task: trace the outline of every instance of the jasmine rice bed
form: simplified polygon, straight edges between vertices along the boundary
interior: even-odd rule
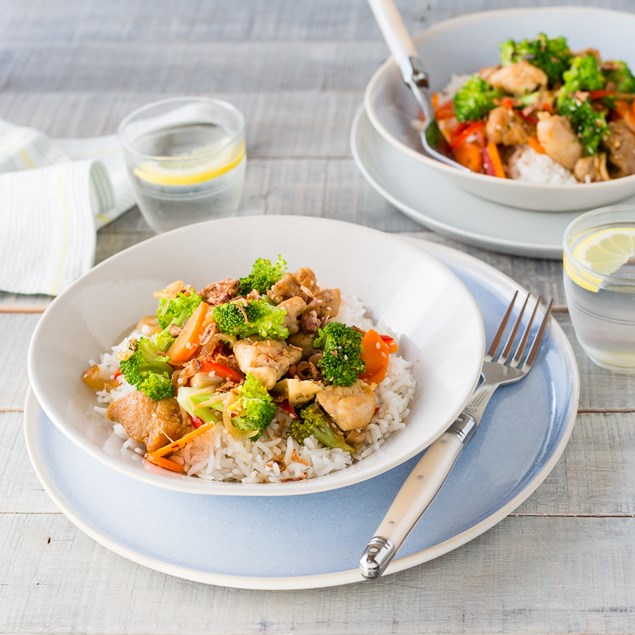
[[[292,481],[321,476],[343,469],[375,452],[391,434],[403,428],[409,411],[409,404],[414,395],[415,383],[410,363],[397,354],[391,354],[385,379],[376,388],[377,408],[369,425],[364,428],[362,441],[357,444],[353,453],[322,446],[313,436],[308,436],[302,444],[286,434],[293,417],[280,407],[269,425],[257,440],[234,438],[221,422],[171,456],[171,460],[182,465],[186,475],[213,481],[259,483]],[[373,328],[374,324],[365,314],[365,308],[359,300],[351,296],[343,298],[336,320],[363,330]],[[117,354],[129,348],[129,341],[143,335],[140,331],[135,331],[107,353],[102,355],[97,363],[101,377],[111,379],[116,376],[119,363]],[[105,417],[106,405],[134,390],[120,374],[117,378],[118,386],[113,390],[97,391],[97,411]],[[146,454],[144,446],[131,439],[121,424],[114,423],[114,434],[124,440],[122,452],[134,451],[142,455]]]

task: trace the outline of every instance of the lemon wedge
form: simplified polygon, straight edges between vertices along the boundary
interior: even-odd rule
[[[570,279],[584,289],[594,292],[599,290],[603,277],[611,274],[630,261],[635,262],[635,227],[623,226],[614,226],[592,231],[575,245],[572,255],[574,259],[590,271],[584,271],[571,262],[565,254],[564,261],[564,269]]]
[[[220,157],[216,157],[211,161],[195,154],[170,160],[169,168],[155,161],[144,162],[134,169],[133,173],[140,179],[155,185],[168,186],[184,186],[200,184],[217,178],[229,172],[239,165],[245,156],[245,145],[243,141],[237,148],[229,149]],[[206,149],[202,148],[197,154],[202,155]]]

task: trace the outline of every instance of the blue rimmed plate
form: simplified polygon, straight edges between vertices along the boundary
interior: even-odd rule
[[[358,558],[418,456],[396,468],[364,482],[329,492],[289,497],[233,497],[186,494],[155,487],[109,469],[73,444],[50,422],[30,392],[26,403],[25,430],[28,450],[37,475],[53,500],[71,521],[100,544],[139,564],[190,580],[226,586],[259,589],[295,589],[329,586],[361,581],[357,568]],[[509,514],[529,496],[548,475],[565,448],[575,421],[579,390],[578,372],[573,352],[562,329],[552,320],[536,366],[524,381],[499,391],[491,402],[479,432],[462,455],[435,501],[409,536],[387,573],[400,571],[442,555],[479,536]],[[449,266],[471,290],[483,313],[488,339],[516,286],[511,279],[474,258],[442,246],[420,242],[416,244]]]

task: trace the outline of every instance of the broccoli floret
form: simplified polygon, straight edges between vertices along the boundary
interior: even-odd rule
[[[276,307],[266,299],[262,298],[257,300],[224,303],[213,308],[212,315],[219,331],[240,338],[244,338],[254,335],[258,335],[266,339],[286,339],[289,335],[288,328],[284,325],[286,313],[284,309]]]
[[[533,40],[525,39],[521,41],[507,40],[500,45],[501,59],[501,64],[505,66],[523,59],[544,71],[548,78],[549,84],[552,85],[562,80],[562,75],[569,67],[572,55],[565,37],[549,38],[545,33],[541,33]]]
[[[277,407],[264,385],[253,375],[247,374],[244,383],[234,390],[235,399],[227,406],[231,424],[239,434],[255,439],[259,438],[276,414]]]
[[[604,88],[606,80],[602,74],[600,67],[596,58],[592,55],[586,55],[586,56],[574,58],[569,69],[563,73],[563,77],[564,83],[562,91],[568,94],[578,91],[583,91],[600,90]]]
[[[177,394],[177,400],[180,406],[193,417],[196,417],[207,423],[220,421],[226,395],[212,392],[214,391],[209,387],[180,387]]]
[[[496,106],[495,99],[500,96],[500,92],[479,76],[473,75],[454,96],[453,102],[456,119],[460,122],[473,121],[481,119],[491,110]]]
[[[300,444],[304,443],[305,439],[312,435],[321,443],[330,448],[337,448],[350,453],[354,453],[354,448],[347,444],[341,431],[316,402],[302,409],[299,413],[299,418],[294,420],[290,425],[290,436]]]
[[[173,324],[181,327],[191,315],[202,300],[201,296],[193,291],[189,292],[181,292],[174,298],[161,298],[159,304],[156,315],[160,326],[164,329]]]
[[[622,61],[617,61],[612,63],[614,68],[606,73],[606,77],[607,81],[615,85],[616,92],[625,93],[635,93],[635,77],[626,63]]]
[[[585,155],[592,155],[596,153],[599,145],[602,141],[609,133],[608,127],[604,113],[595,111],[588,100],[583,100],[579,97],[575,96],[567,96],[558,107],[559,114],[568,118],[582,145]]]
[[[153,399],[158,400],[174,396],[174,387],[171,380],[173,369],[168,362],[169,358],[163,354],[168,346],[168,337],[162,334],[158,334],[157,341],[143,337],[136,341],[134,351],[129,358],[120,362],[120,370],[127,382]]]
[[[270,260],[262,258],[257,259],[253,264],[251,273],[247,276],[240,279],[240,294],[245,295],[254,289],[263,294],[277,282],[281,279],[286,272],[287,263],[279,254],[276,261],[273,265]]]
[[[323,348],[323,356],[318,362],[318,366],[322,373],[324,379],[335,385],[350,386],[356,382],[360,373],[364,372],[365,364],[361,357],[362,347],[362,333],[351,327],[339,322],[329,322],[319,331],[314,343],[314,348]]]

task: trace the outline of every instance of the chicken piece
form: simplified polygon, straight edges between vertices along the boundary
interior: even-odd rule
[[[243,373],[253,375],[266,386],[267,390],[271,390],[279,379],[288,371],[290,365],[300,361],[302,354],[302,349],[287,345],[284,341],[274,340],[259,340],[247,338],[235,342],[233,346],[233,352],[240,368]]]
[[[313,400],[316,394],[320,392],[325,387],[317,382],[309,380],[302,380],[295,378],[285,378],[277,383],[272,390],[272,393],[287,400],[291,406],[301,405]]]
[[[568,169],[573,170],[577,161],[583,156],[583,148],[571,126],[569,120],[564,117],[557,115],[551,115],[547,113],[541,113],[538,115],[537,134],[538,140],[544,149],[546,154],[551,158]]]
[[[317,394],[316,399],[323,408],[343,431],[356,430],[364,428],[370,423],[374,415],[377,405],[375,393],[372,387],[361,380],[349,387],[341,386],[329,386]]]
[[[534,66],[525,60],[524,60],[502,67],[489,75],[487,81],[492,85],[514,95],[521,95],[546,86],[548,81],[547,75],[540,69]]]
[[[284,309],[286,313],[284,324],[288,328],[290,335],[296,334],[300,329],[298,322],[298,317],[307,307],[307,303],[299,296],[294,296],[294,297],[284,300],[278,304],[278,307]]]
[[[211,306],[215,306],[227,302],[238,295],[240,286],[239,280],[229,278],[211,284],[200,291],[199,295]]]
[[[301,297],[307,304],[315,295],[319,290],[316,279],[315,273],[309,268],[301,268],[297,272],[285,274],[267,293],[274,303],[278,304],[287,299],[297,296]]]
[[[528,136],[521,118],[512,109],[506,108],[501,106],[493,109],[489,114],[485,129],[487,138],[490,142],[509,146],[527,144]]]
[[[592,156],[580,158],[576,163],[574,169],[574,175],[577,180],[583,183],[590,183],[594,182],[607,181],[611,178],[608,172],[607,165],[607,154],[602,152]]]
[[[630,175],[635,174],[635,136],[622,121],[617,121],[608,123],[609,129],[609,135],[603,142],[604,147],[608,150],[608,161],[614,168],[614,177],[618,178]]]
[[[155,401],[140,391],[133,391],[110,404],[105,414],[110,420],[120,423],[134,441],[145,444],[147,451],[152,452],[183,436],[191,429],[188,416],[181,409],[175,397]]]
[[[338,314],[341,304],[341,293],[339,289],[321,289],[309,303],[306,310],[302,315],[300,319],[300,330],[307,333],[315,333],[330,320]]]

